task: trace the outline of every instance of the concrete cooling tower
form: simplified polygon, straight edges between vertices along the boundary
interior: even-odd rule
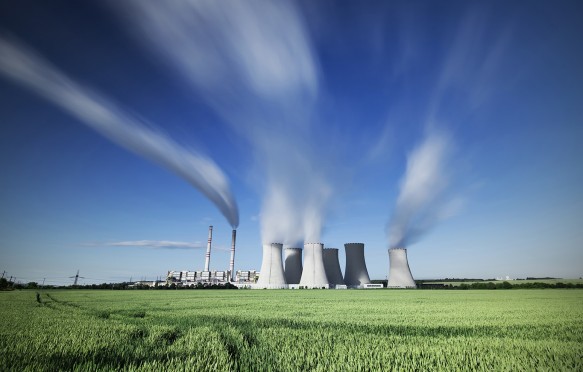
[[[407,256],[407,250],[403,248],[391,248],[389,251],[389,258],[390,262],[388,284],[388,288],[416,288],[416,285],[411,273],[408,263]]]
[[[284,251],[284,255],[285,269],[284,273],[287,284],[299,284],[301,279],[302,271],[302,248],[285,248]]]
[[[330,285],[345,285],[344,281],[340,267],[338,256],[338,248],[328,248],[323,250],[323,256],[325,272],[328,279]]]
[[[259,278],[257,283],[257,287],[262,288],[286,288],[287,286],[284,274],[282,258],[282,243],[271,243],[269,244],[263,244],[263,259]]]
[[[323,257],[323,243],[304,243],[304,265],[299,285],[310,288],[317,288],[328,287],[329,283],[325,271]]]
[[[364,243],[345,243],[346,257],[346,266],[344,280],[346,285],[353,288],[358,287],[362,287],[366,284],[370,283],[369,275],[366,266],[364,255]]]

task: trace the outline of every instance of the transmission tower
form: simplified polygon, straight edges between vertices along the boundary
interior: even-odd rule
[[[79,270],[78,268],[76,275],[74,276],[68,277],[70,278],[74,278],[74,282],[73,286],[77,286],[78,282],[78,280],[79,278],[84,279],[84,277],[80,277],[79,274]]]

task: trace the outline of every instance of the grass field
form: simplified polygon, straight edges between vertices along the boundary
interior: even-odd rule
[[[357,370],[488,370],[524,371],[529,370],[583,370],[583,290],[430,291],[410,290],[278,290],[227,290],[137,291],[55,290],[41,292],[42,303],[37,303],[34,291],[0,292],[0,370],[30,371],[47,370],[220,370],[344,371]]]

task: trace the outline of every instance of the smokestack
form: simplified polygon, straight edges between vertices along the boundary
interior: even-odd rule
[[[321,243],[305,243],[304,246],[305,259],[302,274],[299,285],[310,288],[328,286],[329,282],[325,271],[323,257],[323,249],[324,245]]]
[[[369,275],[366,266],[364,254],[364,243],[345,243],[346,259],[346,266],[344,280],[346,285],[350,287],[362,287],[366,284],[370,283]]]
[[[288,284],[299,284],[301,278],[302,272],[302,248],[287,248],[284,250],[285,270],[285,278]]]
[[[343,285],[345,284],[340,267],[338,256],[338,248],[328,248],[323,250],[323,256],[325,272],[328,279],[330,285]]]
[[[209,231],[207,248],[205,258],[205,262],[204,271],[209,271],[210,259],[211,251],[212,235],[213,225],[209,226]]]
[[[233,281],[235,276],[234,268],[235,256],[236,235],[236,230],[234,229],[233,228],[232,233],[232,234],[231,255],[229,267],[230,275],[230,281]]]
[[[284,274],[282,258],[282,249],[283,245],[280,243],[272,243],[268,244],[263,244],[263,259],[257,286],[261,288],[286,288],[287,284]]]
[[[416,288],[416,285],[411,273],[408,263],[407,254],[407,250],[403,248],[391,248],[389,251],[390,268],[389,269],[388,288]]]

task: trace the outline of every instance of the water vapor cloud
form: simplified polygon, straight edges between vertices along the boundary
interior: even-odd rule
[[[150,49],[184,77],[201,99],[205,100],[232,130],[249,143],[265,182],[260,187],[263,198],[260,221],[263,241],[293,244],[303,241],[319,241],[326,212],[333,190],[321,161],[326,155],[314,152],[321,147],[315,137],[311,122],[312,110],[318,98],[319,86],[319,68],[306,26],[294,3],[289,1],[197,1],[181,0],[166,2],[130,1],[110,3],[135,35]]]
[[[451,198],[449,194],[452,176],[450,172],[451,167],[453,143],[451,138],[445,133],[432,132],[426,135],[422,142],[408,155],[406,170],[400,184],[400,192],[396,202],[395,210],[388,227],[389,243],[391,248],[396,247],[405,247],[414,243],[426,233],[438,222],[456,213],[459,208],[461,202],[459,198]]]
[[[213,202],[233,227],[238,226],[239,220],[238,208],[234,197],[231,192],[227,178],[220,168],[208,157],[179,145],[170,138],[147,123],[123,111],[109,100],[72,80],[39,55],[17,42],[0,36],[0,74],[29,89],[56,105],[113,142],[170,170],[187,181]]]

